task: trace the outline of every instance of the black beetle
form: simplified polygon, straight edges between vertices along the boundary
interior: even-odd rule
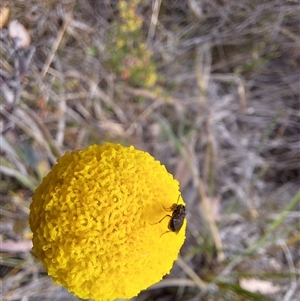
[[[182,227],[186,214],[185,207],[186,206],[182,205],[173,204],[171,208],[168,210],[172,211],[172,216],[170,215],[166,215],[170,217],[172,217],[171,218],[168,225],[169,230],[173,232],[178,233]]]
[[[179,232],[183,225],[184,220],[186,216],[185,206],[180,204],[178,205],[179,198],[180,196],[179,195],[177,202],[178,203],[173,203],[173,205],[169,208],[165,208],[163,205],[164,210],[172,212],[172,215],[169,215],[169,214],[163,217],[159,222],[155,223],[156,224],[160,223],[162,221],[167,217],[170,217],[170,220],[168,226],[169,231],[164,232],[162,235],[169,232],[173,232],[177,234]]]

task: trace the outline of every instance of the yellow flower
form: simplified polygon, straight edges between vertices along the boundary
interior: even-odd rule
[[[125,40],[121,39],[117,39],[117,41],[115,43],[116,48],[120,49],[125,46]]]
[[[153,71],[154,72],[149,72],[147,75],[147,77],[144,82],[145,87],[152,87],[155,83],[157,79],[157,76],[155,72]]]
[[[171,212],[166,212],[164,208],[171,208],[173,203],[184,204],[179,191],[179,184],[160,162],[147,153],[136,149],[132,146],[125,147],[118,144],[106,143],[102,145],[93,145],[84,150],[68,152],[60,159],[36,190],[31,204],[29,221],[33,236],[33,251],[42,262],[48,273],[56,283],[63,285],[70,291],[82,298],[91,298],[97,300],[113,300],[117,298],[132,298],[142,290],[161,280],[164,275],[169,273],[185,239],[186,219],[178,234],[167,229],[171,217],[166,217],[159,223],[162,218]]]
[[[126,10],[127,9],[127,5],[126,1],[120,1],[118,5],[119,10],[122,11]]]

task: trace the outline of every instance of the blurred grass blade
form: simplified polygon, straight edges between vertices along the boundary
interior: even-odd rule
[[[289,212],[298,204],[296,203],[300,203],[300,190],[299,190],[288,204],[282,211],[279,215],[277,219],[272,223],[266,232],[260,239],[260,240],[255,243],[249,247],[246,253],[248,256],[248,254],[252,254],[254,252],[259,248],[267,245],[265,245],[269,237],[282,223],[286,217]]]
[[[27,175],[27,170],[25,164],[23,164],[23,161],[21,157],[11,145],[7,142],[6,138],[2,135],[0,135],[0,142],[1,152],[3,152],[7,154],[12,160],[14,164],[21,173],[22,174]],[[19,148],[18,151],[20,152]],[[0,159],[3,160],[3,158]]]
[[[238,284],[222,282],[218,282],[217,285],[225,291],[226,291],[232,294],[237,295],[241,298],[239,299],[239,300],[256,301],[272,301],[273,299],[258,293],[254,293],[244,289],[239,285]],[[242,298],[244,298],[246,299],[241,299]]]
[[[10,177],[14,177],[16,179],[25,187],[33,191],[35,190],[38,184],[37,181],[30,176],[28,175],[24,175],[18,171],[9,167],[8,167],[1,165],[0,164],[0,169],[3,174]],[[2,159],[1,160],[2,162]]]
[[[1,151],[3,151],[10,155],[11,156],[15,157],[17,158],[18,156],[16,152],[10,145],[7,141],[5,137],[1,134],[0,135],[0,141]]]

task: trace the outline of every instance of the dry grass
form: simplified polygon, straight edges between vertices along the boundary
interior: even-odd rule
[[[300,266],[299,205],[300,201],[299,184],[300,157],[299,152],[299,97],[300,43],[299,6],[297,1],[213,1],[153,1],[153,7],[145,0],[138,6],[138,13],[143,16],[143,30],[140,34],[141,40],[152,51],[157,73],[157,81],[154,87],[133,86],[128,76],[129,64],[126,59],[120,76],[114,69],[121,66],[107,66],[112,45],[107,42],[107,34],[113,22],[118,21],[117,1],[64,0],[28,1],[15,0],[10,6],[10,20],[16,19],[28,29],[32,38],[31,49],[16,49],[8,35],[6,27],[1,30],[1,57],[0,74],[1,96],[1,275],[3,300],[78,300],[62,288],[54,285],[30,251],[30,230],[27,221],[30,201],[35,188],[59,156],[67,151],[106,141],[115,141],[146,150],[162,161],[180,182],[182,193],[188,208],[188,223],[187,240],[181,252],[181,257],[169,276],[160,283],[141,293],[135,300],[274,300],[293,301],[300,294],[299,273]],[[251,288],[260,288],[269,286],[269,294],[250,293]],[[258,281],[254,284],[241,284],[245,279]],[[132,41],[130,52],[137,41]]]

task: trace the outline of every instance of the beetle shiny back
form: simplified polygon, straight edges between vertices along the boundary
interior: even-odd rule
[[[164,234],[169,232],[173,232],[177,234],[179,232],[183,225],[186,214],[185,206],[181,204],[178,205],[178,203],[180,196],[179,196],[176,204],[174,202],[170,208],[165,208],[163,205],[164,210],[167,211],[172,212],[172,215],[166,214],[161,220],[154,224],[158,224],[159,223],[167,217],[170,217],[170,222],[169,220],[168,227],[169,231],[164,232],[161,236]]]
[[[171,208],[173,210],[171,218],[168,225],[169,230],[173,232],[178,233],[182,227],[186,216],[185,206],[183,205],[181,205],[173,204]]]

